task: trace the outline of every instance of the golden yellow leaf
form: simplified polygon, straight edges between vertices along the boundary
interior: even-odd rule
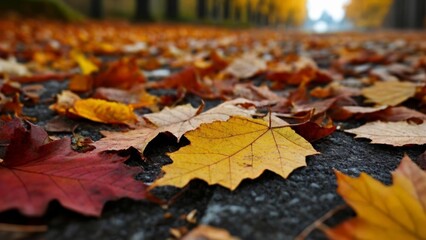
[[[75,100],[73,107],[68,110],[70,114],[71,113],[78,116],[97,122],[105,123],[109,123],[124,124],[131,125],[137,122],[137,117],[133,111],[133,107],[121,103],[109,102],[104,100],[96,99],[81,99],[76,101]]]
[[[384,122],[378,121],[368,123],[358,128],[353,129],[349,130],[345,130],[345,132],[356,134],[356,138],[367,138],[372,140],[371,144],[372,143],[379,144],[384,144],[396,146],[402,146],[406,145],[411,144],[419,145],[426,144],[426,123],[418,124],[410,124],[405,121],[399,122]]]
[[[97,66],[84,56],[85,55],[81,53],[76,51],[72,51],[71,53],[71,57],[77,62],[80,68],[83,75],[88,75],[99,70]]]
[[[211,184],[219,184],[232,190],[236,188],[242,180],[248,178],[253,179],[258,177],[266,170],[272,171],[285,178],[295,169],[302,166],[306,166],[305,157],[317,153],[313,147],[304,139],[288,127],[269,127],[268,121],[238,117],[231,117],[227,122],[216,122],[201,125],[198,129],[185,134],[191,144],[182,148],[176,152],[170,154],[173,163],[164,167],[165,176],[157,180],[153,186],[172,185],[178,187],[185,186],[191,179],[201,179]]]
[[[363,96],[365,97],[370,101],[375,103],[378,105],[382,105],[395,106],[414,96],[416,92],[416,85],[412,83],[408,82],[390,81],[385,82],[376,82],[373,86],[363,89],[362,92]]]
[[[426,221],[426,212],[417,195],[414,194],[416,191],[411,180],[397,171],[393,176],[393,186],[386,186],[363,172],[359,178],[353,178],[336,171],[338,186],[338,192],[345,200],[357,213],[357,217],[349,220],[332,229],[325,230],[326,234],[332,239],[393,239],[397,240],[402,239],[406,240],[413,239],[426,239],[426,228],[423,226]]]

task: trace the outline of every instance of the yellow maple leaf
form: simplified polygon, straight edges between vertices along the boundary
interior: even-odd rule
[[[362,172],[359,178],[353,178],[336,171],[338,186],[338,192],[345,200],[357,213],[356,217],[345,222],[332,229],[325,230],[326,234],[332,239],[416,239],[426,239],[426,228],[423,226],[426,221],[426,213],[424,207],[425,199],[425,183],[420,189],[414,185],[419,178],[425,179],[426,174],[422,171],[406,156],[397,171],[392,174],[393,178],[393,186],[386,186],[373,178]],[[424,175],[420,177],[411,177],[405,176],[407,172]]]
[[[131,125],[137,122],[137,117],[133,111],[133,107],[124,104],[113,102],[109,102],[104,100],[98,99],[82,99],[75,101],[73,106],[68,111],[72,114],[91,120],[96,122],[107,123],[111,123],[124,124]]]
[[[416,92],[416,85],[412,83],[408,82],[390,81],[385,82],[376,82],[373,86],[363,89],[362,92],[363,96],[367,98],[371,102],[373,102],[380,106],[384,105],[391,106],[395,106],[414,96]]]
[[[242,180],[248,178],[253,179],[258,177],[266,170],[270,170],[285,178],[295,169],[302,166],[306,166],[305,156],[317,154],[312,145],[288,127],[270,127],[267,121],[257,119],[238,117],[232,117],[226,122],[219,121],[202,125],[197,129],[184,135],[190,140],[191,144],[182,148],[176,152],[170,154],[173,163],[164,167],[165,176],[156,181],[153,186],[170,185],[181,187],[185,185],[192,179],[201,179],[210,184],[219,184],[232,190],[236,188]]]

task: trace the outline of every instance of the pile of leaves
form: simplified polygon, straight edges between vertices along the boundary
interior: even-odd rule
[[[43,216],[51,200],[57,200],[64,207],[84,215],[100,216],[104,202],[124,197],[159,201],[149,193],[153,189],[168,185],[184,188],[193,178],[235,190],[244,179],[255,179],[268,169],[286,179],[295,169],[306,166],[306,156],[321,154],[310,144],[338,131],[344,131],[357,137],[370,139],[371,143],[397,146],[426,145],[426,47],[421,34],[382,33],[367,36],[357,33],[314,36],[270,30],[242,30],[238,31],[201,27],[156,25],[150,26],[137,26],[120,23],[86,23],[78,25],[39,21],[8,21],[0,21],[0,79],[0,194],[0,211],[16,209],[26,216]],[[363,173],[357,180],[336,171],[338,192],[357,213],[357,217],[331,229],[323,226],[324,232],[331,238],[366,238],[385,232],[391,237],[402,239],[426,238],[426,234],[420,224],[426,221],[425,173],[406,156],[394,175],[393,186],[385,186]],[[125,165],[130,152],[137,152],[142,162],[146,148],[159,134],[185,146],[168,154],[173,162],[164,166],[154,182],[138,181],[133,177],[144,169]],[[45,97],[49,84],[63,82],[63,91],[53,96]],[[89,123],[102,138],[78,132],[79,125]],[[39,105],[47,114],[46,118],[26,113],[27,109]]]

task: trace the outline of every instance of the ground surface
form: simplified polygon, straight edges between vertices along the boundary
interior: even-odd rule
[[[11,222],[39,224],[44,222],[50,228],[46,233],[31,236],[27,239],[129,239],[133,240],[152,239],[165,239],[171,237],[169,229],[184,227],[191,228],[199,224],[207,224],[227,229],[234,235],[243,239],[292,239],[313,222],[329,211],[345,203],[336,193],[336,181],[333,169],[355,176],[362,172],[366,172],[382,182],[391,183],[390,172],[396,168],[404,153],[415,159],[426,150],[425,146],[400,148],[369,144],[368,140],[356,140],[350,135],[337,130],[332,135],[312,144],[321,154],[307,158],[307,167],[294,171],[288,179],[283,179],[274,173],[266,172],[257,180],[246,180],[233,192],[218,186],[209,186],[201,181],[194,181],[184,190],[167,187],[156,190],[155,194],[165,199],[175,199],[168,207],[144,201],[134,201],[125,199],[107,204],[101,218],[88,218],[66,211],[56,203],[52,204],[47,215],[41,219],[33,219],[23,218],[13,211],[0,214],[0,220]],[[145,152],[147,158],[142,166],[145,171],[136,177],[144,181],[152,181],[158,174],[162,165],[171,162],[166,152],[176,150],[179,146],[167,136],[159,136],[150,144]],[[40,126],[55,115],[45,104],[25,108],[26,115],[38,117]],[[98,131],[109,127],[87,122],[80,125],[78,131],[95,139],[100,138]],[[42,97],[47,99],[66,87],[67,82],[51,82],[44,83],[48,90]],[[337,214],[326,223],[333,225],[354,214],[348,209]],[[188,223],[182,216],[197,209],[197,224]],[[322,239],[326,237],[319,231],[314,231],[307,239]],[[129,165],[139,162],[130,160]],[[14,235],[4,235],[4,237],[11,237]],[[192,98],[187,101],[197,101]]]
[[[331,135],[313,143],[314,148],[322,154],[307,157],[307,166],[296,170],[286,179],[267,171],[256,180],[245,180],[234,192],[219,186],[208,186],[205,182],[195,180],[183,189],[164,187],[154,189],[153,194],[170,202],[163,206],[147,201],[137,201],[126,199],[107,203],[100,218],[85,217],[64,209],[56,202],[51,203],[47,213],[41,218],[27,218],[14,211],[0,213],[0,223],[48,225],[48,232],[32,235],[0,233],[0,239],[45,239],[49,240],[100,239],[115,240],[126,239],[135,240],[172,238],[171,229],[191,229],[200,224],[206,224],[226,229],[233,235],[242,239],[293,239],[308,226],[328,212],[345,204],[336,191],[336,181],[334,169],[352,176],[365,172],[384,183],[391,184],[390,172],[396,168],[405,152],[415,161],[426,149],[426,145],[402,147],[371,144],[366,139],[356,139],[339,129]],[[249,45],[223,47],[224,56],[238,52],[242,53],[248,49],[260,51],[263,59],[271,59],[276,54],[274,61],[283,61],[284,57],[295,53],[309,56],[320,69],[337,69],[346,85],[370,85],[362,81],[370,77],[381,80],[390,77],[379,68],[394,63],[404,64],[409,70],[399,67],[392,69],[399,78],[424,84],[426,73],[426,60],[419,60],[416,66],[414,59],[426,56],[426,48],[423,42],[423,34],[408,35],[406,42],[399,40],[399,33],[393,33],[391,40],[379,34],[364,35],[357,33],[359,44],[354,44],[353,39],[343,34],[315,36],[307,35],[281,35],[267,52],[263,52],[265,46],[269,45],[270,36],[257,31]],[[160,173],[162,166],[172,162],[166,153],[175,151],[189,142],[184,139],[179,143],[170,136],[160,135],[147,146],[143,160],[134,148],[129,150],[131,157],[126,164],[141,167],[141,173],[135,177],[146,184],[154,181]],[[38,104],[25,103],[22,115],[36,119],[36,124],[43,126],[58,114],[49,109],[49,105],[55,103],[55,96],[68,87],[68,81],[52,81],[41,82],[46,89]],[[15,52],[8,50],[0,51],[2,55],[15,54],[18,58],[26,58],[50,40],[50,34],[36,34],[42,29],[46,30],[44,21],[36,24],[32,31],[24,36],[29,41],[21,43],[18,26],[23,25],[18,22],[7,27],[8,31],[19,33],[6,36],[16,36]],[[149,26],[129,27],[116,24],[113,37],[134,36],[130,34],[119,36],[118,32],[131,33],[135,31],[158,47],[145,52],[150,59],[157,59],[157,50],[162,48],[164,56],[173,55],[173,48],[169,49],[170,39],[162,39],[163,28],[149,30]],[[94,42],[103,32],[104,25],[88,24],[82,33],[95,32],[92,41],[80,40],[79,44],[100,61],[108,61],[103,54],[105,49],[97,49],[104,43],[114,42],[108,36],[102,41]],[[102,124],[80,119],[74,132],[98,141],[102,137],[99,131],[118,129],[115,125]],[[54,24],[49,27],[56,29],[56,38],[64,42],[58,54],[69,51],[71,45],[66,41],[80,33],[80,25],[71,26],[71,31],[61,31],[67,26]],[[181,45],[190,56],[217,48],[217,39],[221,32],[213,32],[212,42],[196,50]],[[327,225],[332,226],[355,214],[347,207],[326,221]],[[248,78],[242,77],[237,82],[252,83],[257,86],[265,84],[265,73]],[[186,31],[176,31],[173,25],[168,30],[178,35],[172,42],[187,43]],[[351,120],[347,122],[335,122],[342,130],[363,125],[361,121]],[[178,95],[176,89],[147,89],[154,95]],[[195,107],[201,103],[200,97],[189,94],[179,104],[190,103]],[[419,99],[411,99],[402,104],[413,109],[421,105]],[[308,239],[326,239],[323,233],[317,230],[308,235]],[[279,90],[288,98],[288,93],[298,88],[299,83]],[[185,219],[185,215],[196,210],[196,222],[192,223]],[[206,101],[206,109],[216,106],[221,100]],[[29,53],[19,50],[26,44],[35,44]],[[353,97],[361,105],[366,105],[363,97]],[[194,35],[204,35],[207,30],[203,28]],[[181,70],[181,66],[172,69],[172,74]],[[40,35],[38,41],[32,41],[35,35]],[[166,64],[176,63],[172,57]],[[70,58],[65,54],[58,61]],[[157,66],[170,69],[168,64]],[[150,39],[152,34],[158,34],[157,38]],[[226,30],[226,35],[235,33]],[[219,39],[225,43],[230,39]],[[139,61],[147,56],[141,55]],[[240,38],[246,39],[245,33]],[[208,46],[213,49],[203,49]],[[147,79],[153,81],[162,79]]]

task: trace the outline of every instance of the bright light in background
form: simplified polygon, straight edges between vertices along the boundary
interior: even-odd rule
[[[344,6],[348,1],[349,0],[309,0],[308,3],[308,12],[309,18],[315,21],[315,20],[319,20],[323,12],[328,12],[329,15],[337,22],[337,21],[341,21],[344,17],[345,13],[343,8]]]

